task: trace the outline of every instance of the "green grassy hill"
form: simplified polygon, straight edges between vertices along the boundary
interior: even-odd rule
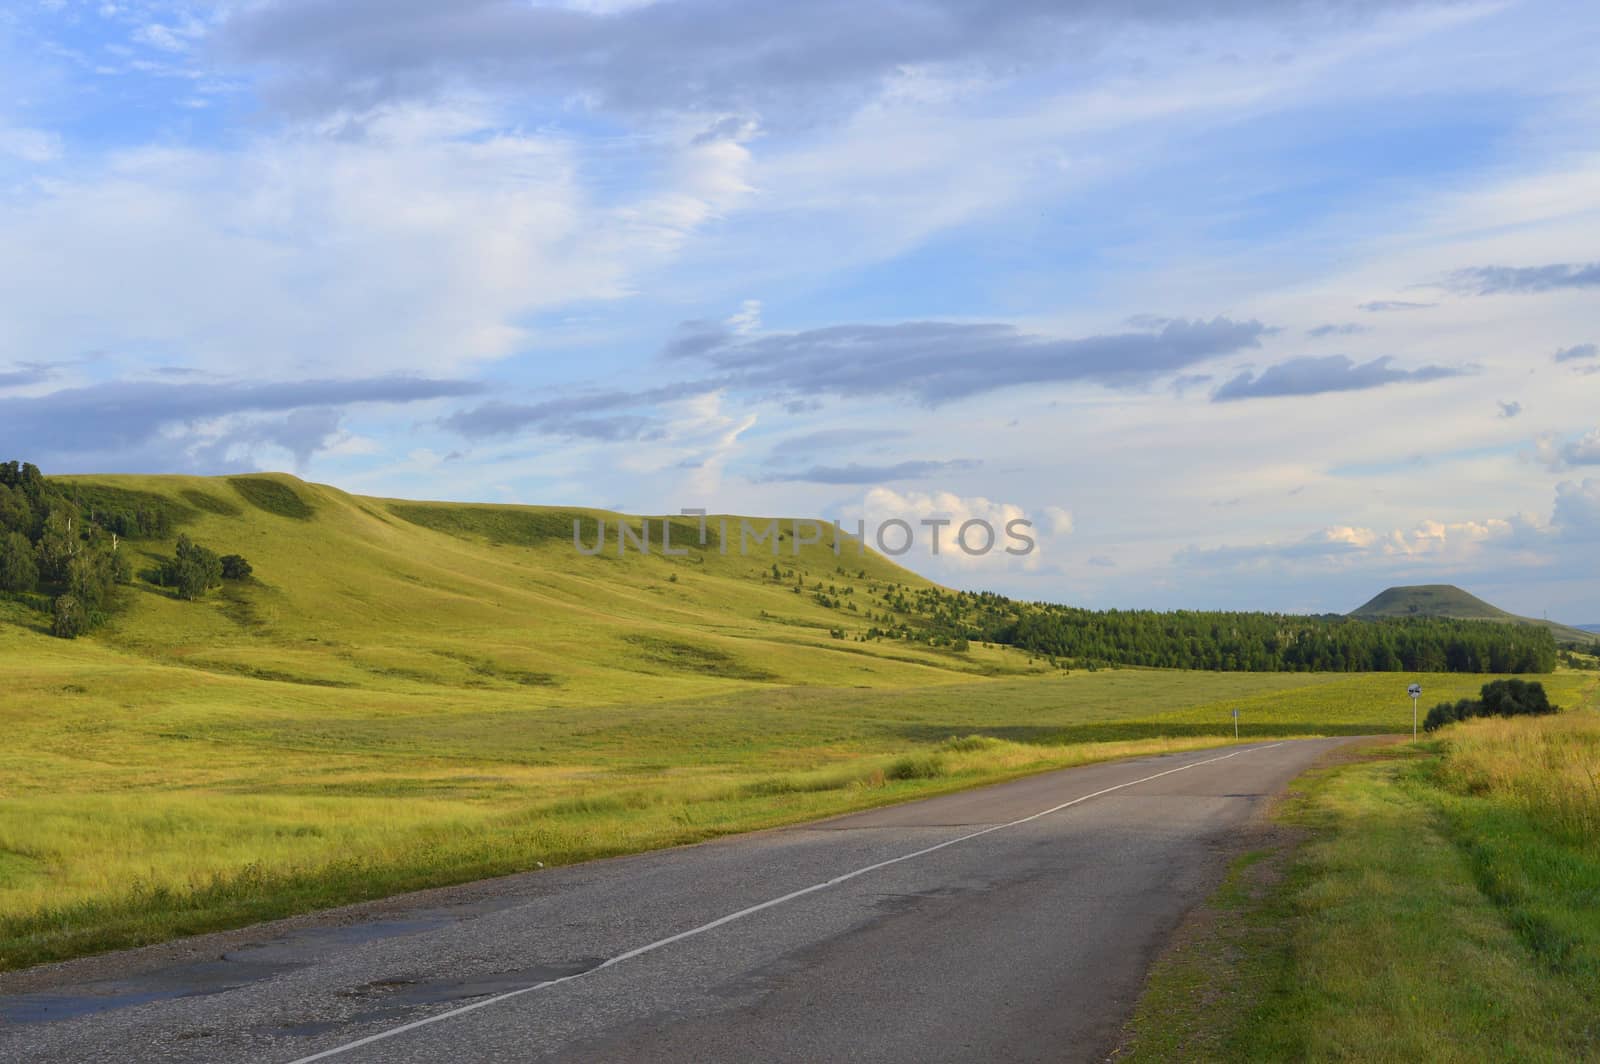
[[[960,654],[911,642],[856,642],[887,585],[926,586],[927,581],[848,540],[837,557],[828,542],[794,551],[792,525],[785,521],[776,556],[765,543],[739,553],[739,518],[710,517],[703,547],[695,518],[672,519],[672,544],[684,557],[661,556],[661,519],[653,519],[651,554],[617,553],[615,513],[533,507],[428,503],[358,497],[281,474],[227,478],[108,476],[56,479],[83,491],[136,492],[173,513],[175,528],[220,553],[242,553],[254,566],[253,578],[189,603],[150,582],[155,564],[173,550],[173,541],[126,541],[138,578],[127,606],[83,645],[215,676],[241,676],[293,685],[422,696],[446,687],[463,698],[497,704],[573,705],[691,697],[769,684],[902,686],[1029,669],[1028,656],[977,647]],[[597,520],[609,525],[604,554],[587,558],[573,548],[572,520],[582,520],[584,543],[593,547]],[[7,618],[43,635],[46,618],[12,606]],[[724,554],[718,533],[725,526],[730,541]]]
[[[1585,644],[1592,642],[1593,635],[1574,627],[1545,620],[1522,617],[1496,607],[1453,585],[1418,585],[1390,587],[1353,612],[1349,616],[1365,619],[1377,619],[1413,616],[1492,621],[1533,625],[1550,629],[1558,642],[1577,642]]]

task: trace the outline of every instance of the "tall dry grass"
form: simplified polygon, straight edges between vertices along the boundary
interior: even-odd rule
[[[1443,782],[1460,792],[1500,798],[1515,804],[1569,842],[1600,849],[1600,714],[1584,711],[1539,718],[1477,719],[1453,727],[1447,732],[1448,754],[1439,769]]]

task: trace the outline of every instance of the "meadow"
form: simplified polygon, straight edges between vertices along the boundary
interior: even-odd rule
[[[249,557],[256,578],[189,603],[140,579],[127,607],[88,639],[54,640],[25,602],[0,599],[0,967],[10,968],[419,888],[777,825],[1097,759],[1233,742],[1232,708],[1240,708],[1242,737],[1408,731],[1407,675],[1065,670],[1012,649],[861,639],[871,617],[885,614],[890,590],[926,584],[878,556],[782,543],[779,556],[722,554],[715,539],[681,557],[580,557],[570,546],[570,512],[376,501],[281,477],[100,479],[183,507],[183,528],[204,545]],[[1430,700],[1474,695],[1486,676],[1420,676]],[[1563,672],[1544,678],[1558,703],[1585,699],[1597,676]],[[148,562],[170,550],[170,542],[127,543]],[[686,522],[673,542],[694,540]]]

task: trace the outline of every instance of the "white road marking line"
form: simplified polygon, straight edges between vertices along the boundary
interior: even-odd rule
[[[1285,744],[1278,742],[1263,746],[1251,746],[1217,757],[1191,763],[1084,795],[1022,818],[988,827],[909,853],[875,863],[726,915],[699,926],[616,955],[585,971],[523,987],[402,1025],[294,1060],[289,1064],[304,1064],[325,1059],[435,1023],[463,1015],[526,994],[572,981],[766,910],[884,868],[920,857],[994,832],[1019,826],[1104,795],[1179,772],[1229,759],[1243,753],[1271,749]]]

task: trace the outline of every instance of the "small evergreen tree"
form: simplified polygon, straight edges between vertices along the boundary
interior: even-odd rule
[[[228,580],[244,580],[251,576],[253,569],[246,559],[236,553],[220,557],[221,577]],[[672,578],[676,580],[676,573]]]

